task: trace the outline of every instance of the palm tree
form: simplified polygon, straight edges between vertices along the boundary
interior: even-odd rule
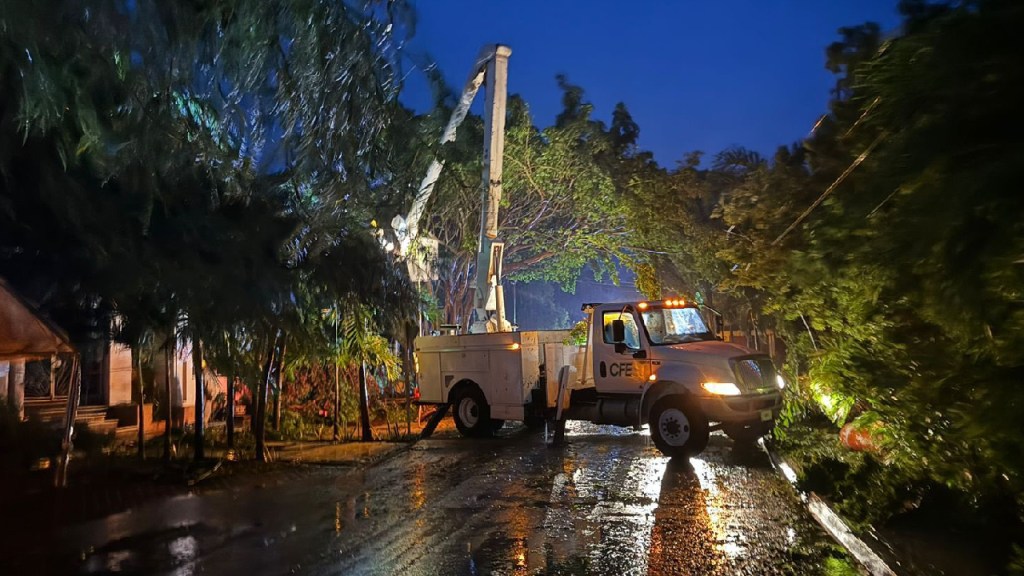
[[[375,320],[372,308],[353,299],[349,299],[343,307],[344,315],[341,320],[342,338],[340,349],[341,363],[358,371],[359,397],[362,441],[373,441],[368,401],[368,395],[366,374],[367,366],[383,369],[387,378],[392,379],[399,375],[401,362],[394,353],[387,339],[375,331],[378,324]]]

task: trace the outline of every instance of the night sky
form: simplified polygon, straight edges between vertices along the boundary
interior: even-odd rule
[[[757,0],[707,1],[519,0],[511,1],[419,0],[417,32],[409,48],[414,60],[427,54],[437,61],[451,86],[460,91],[475,56],[484,44],[499,42],[512,46],[508,91],[522,95],[530,105],[536,126],[550,126],[561,105],[555,75],[564,72],[572,83],[582,86],[598,117],[607,122],[617,101],[624,101],[641,129],[640,147],[653,152],[662,166],[674,166],[688,151],[701,150],[711,155],[733,145],[742,145],[770,156],[779,144],[789,144],[804,137],[825,110],[834,78],[824,67],[824,48],[838,37],[837,28],[873,20],[890,32],[900,25],[895,0]],[[423,77],[409,64],[404,102],[422,112],[432,104]]]

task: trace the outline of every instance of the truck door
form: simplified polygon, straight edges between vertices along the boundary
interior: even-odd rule
[[[595,384],[598,391],[604,393],[620,393],[635,394],[641,391],[650,373],[649,346],[644,338],[634,313],[630,308],[625,310],[608,310],[601,312],[599,319],[598,333],[594,339],[594,370]],[[613,323],[617,320],[622,320],[624,327],[624,342],[616,343],[613,336]]]

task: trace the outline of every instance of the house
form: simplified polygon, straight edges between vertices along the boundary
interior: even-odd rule
[[[71,380],[80,366],[82,380],[80,402],[76,422],[88,424],[95,431],[116,433],[120,438],[133,439],[138,423],[137,393],[133,386],[133,362],[130,348],[111,341],[106,337],[73,345],[66,333],[38,311],[36,307],[0,277],[0,406],[9,405],[22,418],[31,417],[60,424],[66,412]],[[147,402],[144,406],[147,436],[163,432],[164,413],[154,415],[152,400],[166,396],[166,374],[170,371],[172,421],[174,428],[189,424],[194,420],[195,392],[190,348],[186,346],[172,351],[168,367],[166,352],[154,354],[148,371]],[[221,384],[217,379],[211,378],[208,390]]]
[[[37,311],[34,306],[22,297],[4,280],[0,278],[0,398],[21,416],[25,415],[26,394],[31,398],[44,394],[50,400],[55,400],[59,394],[57,371],[62,356],[72,358],[76,352],[66,334]],[[26,367],[34,361],[47,361],[48,372],[41,380],[33,377],[26,381]],[[63,392],[66,400],[68,390],[64,387]]]

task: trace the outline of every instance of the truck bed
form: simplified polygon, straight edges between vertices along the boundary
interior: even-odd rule
[[[450,391],[460,383],[470,382],[479,386],[485,395],[493,418],[506,419],[523,419],[523,406],[531,400],[531,391],[542,384],[540,367],[548,351],[564,347],[563,342],[568,338],[569,330],[553,330],[418,337],[415,344],[421,403],[443,403],[448,401]],[[560,357],[557,362],[565,361]]]

